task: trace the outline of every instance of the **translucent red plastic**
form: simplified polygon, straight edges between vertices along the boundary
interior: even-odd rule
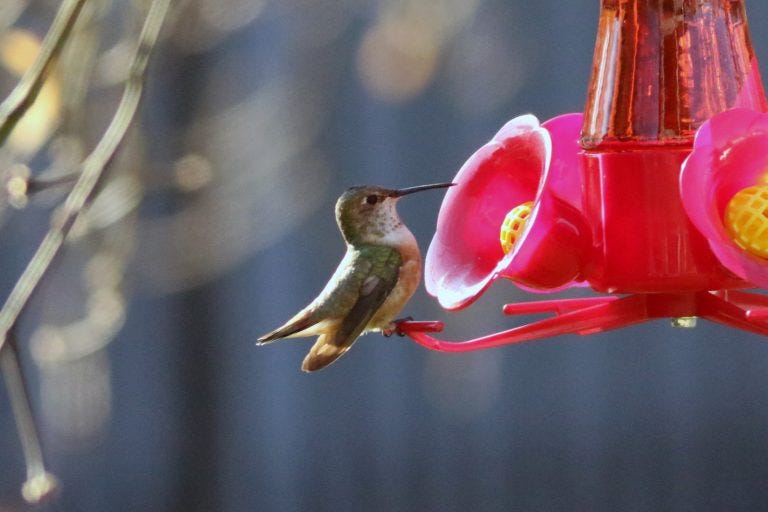
[[[635,146],[665,146],[678,145],[689,148],[696,130],[710,117],[727,109],[739,107],[765,110],[766,102],[758,67],[749,37],[744,2],[739,0],[602,0],[591,79],[588,89],[582,144],[585,149],[615,148],[622,150]]]
[[[681,201],[679,184],[681,164],[691,151],[678,148],[650,147],[645,149],[624,152],[614,151],[587,153],[583,154],[584,212],[596,240],[594,255],[595,264],[589,276],[590,285],[597,291],[612,293],[645,293],[708,290],[749,286],[725,268],[712,252],[707,241],[689,220]]]

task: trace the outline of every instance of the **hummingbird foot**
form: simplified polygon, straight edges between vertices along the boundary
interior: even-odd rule
[[[410,316],[398,319],[391,322],[389,326],[381,331],[385,337],[389,337],[395,334],[400,337],[403,337],[407,335],[400,329],[400,324],[413,321],[413,317]]]

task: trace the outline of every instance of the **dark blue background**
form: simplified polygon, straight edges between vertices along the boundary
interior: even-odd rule
[[[356,52],[368,29],[390,2],[339,2],[334,9],[311,8],[312,2],[267,2],[259,16],[212,47],[190,55],[168,40],[154,60],[144,119],[152,157],[162,160],[181,154],[202,141],[222,182],[245,173],[259,199],[252,221],[255,234],[267,223],[278,227],[268,239],[247,241],[248,248],[223,271],[192,287],[169,294],[154,290],[149,279],[136,278],[127,323],[109,349],[113,398],[111,419],[98,441],[74,448],[48,438],[49,460],[66,487],[54,510],[312,511],[763,510],[768,505],[768,345],[763,338],[701,321],[695,330],[678,330],[663,320],[590,337],[569,336],[463,355],[432,353],[406,340],[365,335],[344,359],[321,373],[306,375],[298,369],[311,340],[292,340],[256,349],[254,340],[292,315],[321,289],[344,251],[331,213],[336,196],[351,184],[372,183],[395,187],[450,180],[465,159],[509,118],[532,111],[542,119],[582,109],[590,70],[599,2],[592,0],[484,0],[444,42],[432,80],[415,96],[396,102],[382,100],[365,87],[356,67]],[[177,135],[210,113],[237,105],[279,75],[278,87],[294,88],[286,103],[274,105],[277,114],[292,115],[286,141],[320,118],[304,157],[262,176],[263,135],[282,126],[247,125],[190,139]],[[499,310],[503,303],[527,298],[510,283],[498,282],[475,306],[463,312],[446,314],[421,288],[405,312],[418,318],[445,320],[447,337],[460,340],[513,325]],[[8,404],[2,397],[0,491],[12,503],[23,473]],[[443,194],[435,192],[401,200],[399,211],[426,251]],[[757,56],[768,64],[768,3],[752,0],[747,7]],[[135,274],[152,265],[173,268],[173,254],[143,245],[138,248]],[[216,159],[230,150],[211,147],[229,140],[262,152],[230,163]],[[313,40],[321,15],[343,19],[333,39]],[[145,216],[184,208],[183,197],[150,200]],[[485,63],[469,65],[463,52],[478,44]],[[280,227],[280,217],[300,208],[305,213]],[[501,90],[498,102],[483,97]],[[263,208],[280,214],[265,218]]]

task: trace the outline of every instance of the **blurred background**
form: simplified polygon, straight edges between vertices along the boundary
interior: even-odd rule
[[[762,510],[768,502],[768,343],[759,337],[701,321],[695,330],[672,329],[664,320],[586,338],[571,336],[463,355],[430,352],[405,339],[365,335],[341,361],[314,375],[298,370],[312,340],[293,340],[256,348],[255,339],[292,316],[321,290],[345,251],[332,214],[336,197],[350,185],[369,183],[398,187],[450,180],[467,157],[511,117],[532,111],[542,119],[583,109],[599,6],[595,0],[190,0],[175,3],[151,63],[142,110],[96,199],[76,225],[68,246],[23,316],[17,332],[50,467],[64,483],[59,500],[43,509],[74,511],[339,511]],[[97,142],[114,110],[148,1],[89,1],[56,70],[33,109],[0,153],[0,173],[53,177],[72,168]],[[0,284],[4,298],[48,226],[50,214],[67,189],[52,189],[24,201],[6,197],[1,204]],[[0,90],[4,98],[34,57],[59,3],[48,0],[3,0],[0,9]],[[459,340],[510,327],[500,305],[529,298],[509,283],[499,282],[468,311],[446,314],[421,288],[403,314],[446,321],[446,338]],[[18,492],[25,470],[5,388],[0,389],[0,511],[26,510]],[[442,191],[400,201],[399,211],[425,251],[433,233]],[[752,0],[747,5],[755,49],[768,77],[768,3]]]

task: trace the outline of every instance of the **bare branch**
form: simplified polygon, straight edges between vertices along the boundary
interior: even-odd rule
[[[171,0],[154,0],[145,19],[131,67],[120,102],[110,123],[96,147],[81,164],[79,177],[61,208],[53,214],[50,227],[34,255],[19,278],[0,311],[0,350],[2,350],[8,335],[29,299],[60,249],[75,220],[90,198],[107,165],[114,155],[117,148],[124,137],[135,115],[141,97],[144,76],[150,54],[155,45]]]

